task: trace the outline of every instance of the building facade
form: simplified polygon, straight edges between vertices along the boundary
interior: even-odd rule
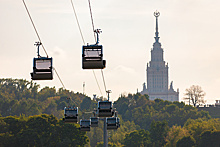
[[[156,17],[156,24],[155,41],[151,50],[151,60],[147,65],[146,74],[147,72],[147,87],[145,83],[143,85],[143,89],[141,92],[141,94],[148,94],[151,101],[157,98],[170,101],[179,101],[179,91],[177,88],[177,93],[173,88],[173,81],[168,88],[169,83],[168,68],[169,70],[168,63],[165,63],[163,56],[164,50],[163,52],[163,48],[161,48],[161,44],[159,41],[158,22],[158,18],[160,14],[159,12],[154,12],[154,16]]]

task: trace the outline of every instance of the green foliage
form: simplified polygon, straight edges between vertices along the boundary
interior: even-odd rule
[[[181,103],[177,102],[164,101],[160,99],[156,99],[153,101],[149,100],[148,96],[146,95],[142,95],[138,94],[130,94],[126,97],[127,96],[122,96],[116,101],[114,105],[119,113],[125,121],[130,120],[128,121],[133,121],[143,129],[149,130],[150,129],[150,125],[153,120],[157,121],[161,121],[165,120],[168,122],[168,126],[170,127],[174,125],[179,125],[183,126],[186,121],[190,118],[192,119],[203,118],[211,118],[209,114],[206,112],[200,112],[195,108],[191,106],[185,105],[182,101]]]
[[[93,147],[102,145],[104,143],[97,143],[103,141],[103,123],[101,120],[98,128],[91,128],[91,131],[86,133],[82,132],[78,129],[79,125],[73,124],[64,124],[62,120],[57,120],[63,117],[63,111],[64,107],[68,106],[80,107],[79,115],[82,116],[82,111],[92,111],[97,105],[97,101],[93,101],[88,96],[61,88],[57,90],[53,87],[45,87],[40,90],[40,85],[26,80],[18,79],[0,79],[0,146],[75,146],[84,146],[89,144],[88,136],[90,139],[90,145]],[[201,146],[206,145],[207,140],[213,139],[211,146],[215,146],[218,140],[220,127],[220,123],[219,119],[212,119],[207,111],[198,111],[197,108],[177,102],[164,101],[159,99],[149,100],[148,95],[142,95],[138,93],[136,94],[128,94],[128,96],[122,96],[113,104],[119,113],[121,127],[116,131],[108,131],[109,139],[109,146],[164,146],[171,147],[184,145],[181,141],[187,141],[190,145]],[[85,118],[90,117],[90,114],[86,114]],[[71,102],[66,100],[71,96]],[[101,96],[99,99],[103,99]]]
[[[199,145],[197,146],[202,147],[209,147],[207,146],[215,147],[219,147],[220,143],[220,130],[216,131],[206,131],[203,133],[202,133],[199,141]]]
[[[201,118],[199,119],[194,120],[190,119],[185,123],[184,127],[184,129],[185,127],[197,142],[200,138],[200,135],[206,131],[220,130],[220,120],[218,119],[210,119],[208,120],[202,119]]]
[[[152,121],[150,130],[150,134],[151,142],[152,142],[151,146],[159,147],[165,145],[166,141],[165,139],[167,135],[169,129],[168,124],[166,121]]]
[[[44,115],[40,115],[30,116],[27,118],[23,116],[17,117],[13,116],[3,117],[0,118],[0,128],[2,128],[0,134],[0,146],[4,147],[11,146],[16,146],[20,147],[27,146],[72,146],[70,147],[82,146],[86,145],[89,141],[87,135],[86,137],[85,132],[81,132],[78,128],[79,128],[79,125],[71,124],[64,124],[62,120],[58,120],[57,118],[52,115],[42,114]]]
[[[103,121],[100,120],[99,123],[99,127],[91,127],[90,132],[87,132],[87,136],[89,137],[90,141],[90,145],[91,147],[95,147],[96,146],[98,142],[102,142],[103,140],[103,123],[104,125]]]
[[[50,97],[52,97],[56,96],[56,91],[55,87],[51,88],[47,87],[44,87],[44,88],[40,90],[38,94],[39,95],[38,98],[39,96],[38,100],[43,101]]]
[[[124,147],[144,147],[151,146],[150,138],[150,134],[149,131],[146,130],[146,131],[142,129],[143,130],[134,131],[128,134],[126,134],[126,136],[124,140],[124,143],[122,143],[126,146]]]
[[[164,146],[169,147],[175,147],[178,140],[184,137],[185,136],[189,136],[189,133],[187,129],[183,127],[179,126],[172,126],[169,130],[166,137],[166,145]]]
[[[122,144],[123,144],[126,134],[130,133],[131,132],[136,130],[140,130],[140,127],[138,125],[134,125],[136,124],[132,121],[133,122],[127,121],[125,122],[121,119],[123,118],[120,118],[120,122],[121,124],[120,128],[117,129],[117,131],[109,131],[111,134],[111,138],[110,136],[109,141],[113,142],[116,143],[114,142],[118,142]]]
[[[121,145],[124,141],[125,137],[126,134],[136,130],[138,130],[141,128],[133,122],[128,121],[124,122],[122,118],[119,115],[120,119],[120,123],[121,123],[120,127],[116,130],[108,130],[108,136],[110,136],[108,140],[113,143],[117,144],[117,146]],[[91,132],[87,132],[87,135],[90,139],[90,145],[91,147],[95,147],[98,143],[99,142],[103,142],[103,121],[99,121],[99,127],[92,127],[90,131]]]
[[[119,143],[116,143],[108,142],[108,147],[122,147],[124,146]],[[103,142],[98,142],[100,143],[97,143],[96,147],[103,147]]]
[[[195,146],[195,142],[196,142],[194,138],[191,136],[186,136],[182,138],[183,139],[178,140],[176,147],[191,147]]]
[[[25,114],[26,116],[37,115],[44,113],[48,114],[52,114],[59,118],[63,118],[63,109],[69,105],[72,106],[81,107],[81,110],[84,110],[89,111],[93,109],[93,104],[97,102],[93,101],[88,97],[84,95],[79,93],[75,93],[71,91],[61,88],[57,90],[53,86],[52,88],[46,87],[39,89],[40,85],[37,84],[26,80],[18,79],[0,79],[0,114],[5,117],[8,116],[13,115],[20,116],[21,114]],[[68,98],[71,97],[71,101],[67,105],[67,98]]]
[[[211,117],[214,118],[220,118],[220,114],[219,107],[197,107],[198,111],[208,112]]]
[[[166,142],[166,146],[172,147],[177,146],[189,146],[189,145],[193,144],[196,146],[216,146],[217,143],[219,146],[220,137],[219,133],[220,129],[220,120],[218,119],[202,119],[200,118],[195,120],[190,119],[187,121],[183,127],[179,126],[174,126],[171,128],[170,129],[166,138],[167,144]],[[185,144],[184,142],[189,142],[189,144]],[[177,145],[177,142],[179,142],[179,144]]]

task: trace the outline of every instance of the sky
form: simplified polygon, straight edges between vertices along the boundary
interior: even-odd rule
[[[110,100],[117,100],[120,94],[135,93],[142,90],[142,85],[146,80],[146,66],[150,59],[150,51],[154,43],[155,27],[155,18],[153,14],[157,9],[160,13],[159,20],[159,31],[160,41],[164,50],[164,59],[169,65],[169,82],[173,81],[174,90],[180,89],[180,102],[184,96],[185,89],[193,85],[200,85],[206,94],[205,99],[209,104],[220,98],[219,89],[220,91],[220,48],[219,44],[220,24],[220,0],[214,0],[134,0],[91,0],[92,11],[95,28],[103,29],[100,35],[100,44],[103,45],[104,55],[106,62],[106,69],[103,70],[107,90],[111,89]],[[75,92],[83,92],[83,82],[85,82],[85,94],[93,98],[93,94],[106,97],[104,85],[100,70],[94,70],[102,92],[100,92],[93,74],[92,70],[83,70],[82,67],[81,57],[83,41],[82,41],[73,11],[70,0],[25,0],[44,46],[50,57],[53,57],[54,65],[66,88]],[[31,80],[30,74],[32,71],[33,58],[37,56],[35,42],[39,41],[23,4],[22,0],[0,0],[0,78],[19,78]],[[88,0],[73,0],[81,29],[86,43],[94,44],[95,43],[90,16]],[[36,81],[42,88],[45,86],[60,88],[63,86],[55,74],[53,81]],[[45,54],[41,48],[40,55],[45,57]]]

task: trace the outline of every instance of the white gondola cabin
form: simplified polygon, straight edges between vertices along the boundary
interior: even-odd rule
[[[89,119],[81,119],[80,122],[80,130],[83,131],[90,131],[91,124],[91,120]]]
[[[106,65],[106,61],[104,60],[103,59],[103,49],[102,45],[86,45],[82,47],[82,68],[85,69],[104,69]]]
[[[107,118],[107,130],[116,130],[118,128],[117,117],[111,117]]]
[[[98,110],[97,108],[98,112],[97,110],[98,116],[99,117],[112,117],[114,113],[113,110],[112,106],[112,102],[110,101],[99,101],[98,104]]]
[[[34,58],[33,61],[33,72],[31,74],[31,79],[34,80],[52,80],[53,78],[53,73],[52,58],[42,57],[38,57],[40,58]]]
[[[98,127],[99,118],[97,117],[93,117],[89,118],[91,119],[91,127]]]
[[[70,108],[65,107],[64,110],[64,118],[63,119],[65,123],[77,123],[78,121],[78,107],[74,108],[70,107]]]
[[[45,57],[41,57],[39,51],[39,47],[43,44],[40,42],[36,42],[35,44],[37,47],[37,51],[38,55],[37,53],[38,58],[34,58],[33,61],[33,72],[29,74],[31,74],[31,79],[34,80],[52,80],[53,78],[53,73],[52,58]]]

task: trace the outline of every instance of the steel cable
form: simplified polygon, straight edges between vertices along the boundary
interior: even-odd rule
[[[25,1],[23,0],[24,5],[30,19],[35,31],[38,38],[41,43],[43,42],[41,40],[39,34],[35,26],[32,18],[26,5]],[[45,48],[44,47],[42,43],[42,46],[48,58],[48,55]]]
[[[71,2],[74,13],[78,26],[81,36],[82,39],[85,46],[85,42],[82,32],[79,22],[76,12],[74,5],[72,0],[71,1]],[[93,74],[95,78],[97,85],[101,94],[102,95],[103,95],[99,84],[94,70],[92,70],[93,72]],[[92,22],[93,26],[93,30],[94,29],[94,25]]]
[[[90,0],[88,0],[90,12],[91,19],[93,30],[95,41],[96,43],[97,41],[95,35],[95,30],[93,18],[92,13],[91,7]]]

